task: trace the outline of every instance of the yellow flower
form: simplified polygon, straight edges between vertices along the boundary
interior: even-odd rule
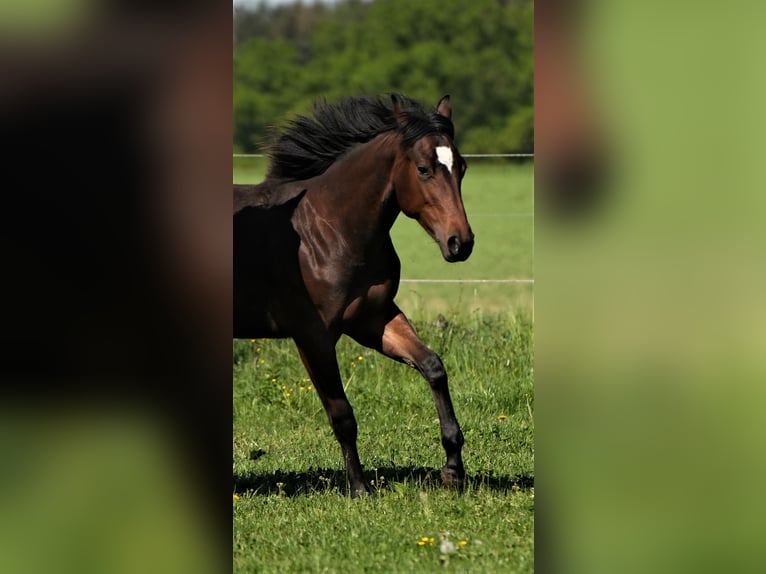
[[[265,364],[266,360],[265,362],[265,359],[260,359],[259,363],[262,365]]]
[[[236,494],[233,494],[233,500],[239,500],[240,497]]]
[[[420,539],[417,544],[420,546],[425,546],[423,545],[429,544],[433,545],[434,541],[434,538],[430,538],[426,536],[425,536]]]
[[[500,415],[499,414],[498,419],[502,421],[507,419],[507,416],[505,415]]]
[[[286,399],[287,397],[288,399],[291,395],[291,393],[287,392],[285,394]]]
[[[256,341],[255,339],[251,339],[250,341],[251,343],[255,343]]]
[[[256,352],[261,352],[261,347],[256,347]]]
[[[309,385],[306,390],[308,391],[312,391],[313,389],[313,387]]]
[[[281,391],[282,389],[283,391],[287,389],[286,385],[282,385],[281,387]],[[276,379],[272,379],[272,381],[276,381]]]
[[[298,387],[300,388],[300,391],[304,391],[305,389],[305,387],[303,386]]]
[[[460,540],[458,543],[459,546],[462,547],[466,546],[468,544],[467,540]]]
[[[360,355],[357,358],[358,361],[363,361],[364,359],[364,357]]]

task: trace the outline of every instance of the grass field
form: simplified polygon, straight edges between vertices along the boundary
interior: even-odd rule
[[[377,496],[354,500],[346,496],[343,460],[325,415],[290,340],[234,341],[234,502],[234,563],[236,572],[425,572],[449,569],[462,572],[533,572],[534,489],[533,292],[532,285],[403,283],[397,301],[414,322],[423,340],[442,356],[448,372],[456,411],[465,435],[464,455],[468,480],[464,493],[442,490],[437,476],[444,461],[435,409],[427,383],[413,370],[391,361],[343,337],[337,346],[341,373],[359,423],[359,451],[367,475],[377,488]],[[473,161],[462,187],[467,211],[478,240],[470,261],[451,265],[443,261],[438,249],[415,222],[401,216],[392,231],[406,279],[533,278],[532,165]],[[257,182],[263,177],[264,160],[236,160],[235,182]],[[440,312],[447,318],[448,327],[435,323]]]

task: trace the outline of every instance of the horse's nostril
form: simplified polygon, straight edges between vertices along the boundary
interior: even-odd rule
[[[461,245],[460,239],[456,236],[450,236],[447,243],[449,251],[452,255],[456,255],[459,253]]]

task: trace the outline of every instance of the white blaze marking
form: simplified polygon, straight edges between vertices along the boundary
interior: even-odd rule
[[[438,146],[435,151],[439,162],[446,166],[449,172],[452,173],[452,168],[454,159],[452,151],[450,147],[446,146]]]

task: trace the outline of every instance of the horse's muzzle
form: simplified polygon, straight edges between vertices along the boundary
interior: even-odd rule
[[[450,236],[447,242],[447,251],[444,255],[445,259],[449,262],[465,261],[469,257],[472,252],[474,243],[474,236],[471,232],[470,238],[463,240],[457,235]]]

